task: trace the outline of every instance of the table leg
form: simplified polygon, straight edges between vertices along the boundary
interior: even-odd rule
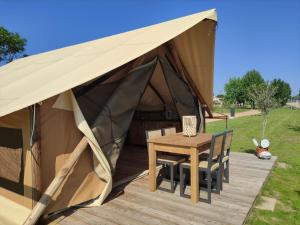
[[[148,144],[149,164],[149,191],[153,192],[154,191],[156,190],[156,153],[153,142]]]
[[[191,177],[190,175],[191,183],[191,200],[193,203],[197,203],[199,200],[199,176],[198,172],[199,158],[199,150],[195,148],[192,148],[191,151]]]

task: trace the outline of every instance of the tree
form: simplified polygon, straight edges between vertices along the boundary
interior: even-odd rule
[[[251,95],[249,95],[249,90],[251,90],[253,86],[257,86],[265,83],[265,82],[261,75],[258,71],[254,70],[250,70],[243,76],[242,81],[242,85],[245,90],[245,97],[244,101],[247,101],[251,103],[253,109],[254,107],[255,109],[255,102]]]
[[[291,97],[291,89],[289,84],[280,79],[275,79],[271,82],[271,86],[276,87],[276,91],[275,96],[274,96],[278,103],[283,106],[283,104],[284,106]]]
[[[265,84],[252,85],[250,89],[249,90],[249,94],[254,101],[255,101],[256,105],[260,110],[262,114],[263,121],[262,122],[262,139],[266,138],[265,137],[265,133],[267,122],[267,117],[271,108],[275,107],[277,104],[275,97],[276,90],[277,88],[267,83],[263,83]]]
[[[245,96],[245,92],[242,83],[241,78],[237,78],[233,77],[235,78],[230,78],[229,82],[225,84],[225,94],[224,99],[227,104],[233,104],[239,103],[237,104],[244,103]]]
[[[22,38],[18,33],[10,32],[6,29],[5,28],[0,26],[0,62],[4,61],[5,62],[10,62],[21,55],[24,52],[26,43],[26,39]]]

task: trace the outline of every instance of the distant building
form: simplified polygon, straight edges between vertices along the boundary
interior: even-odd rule
[[[215,97],[214,95],[213,100],[214,105],[223,105],[223,98],[220,98],[216,96]]]

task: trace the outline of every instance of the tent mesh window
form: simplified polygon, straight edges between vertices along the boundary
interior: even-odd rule
[[[18,193],[23,193],[23,175],[22,177],[23,169],[22,171],[23,165],[23,145],[22,130],[14,128],[0,127],[0,166],[1,164],[0,171],[0,187],[11,190]]]

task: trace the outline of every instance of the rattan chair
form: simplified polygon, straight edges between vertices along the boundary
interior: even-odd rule
[[[175,170],[180,163],[186,160],[185,159],[185,158],[175,155],[165,154],[158,154],[157,159],[157,164],[159,164],[163,167],[160,172],[160,175],[162,175],[164,180],[168,180],[170,183],[170,189],[168,189],[158,186],[157,188],[161,190],[169,192],[174,193],[176,184],[176,182],[174,178],[174,174]],[[159,128],[159,130],[156,130],[146,131],[146,139],[160,137],[162,136],[162,132]],[[166,179],[167,173],[168,175],[167,170],[169,170],[169,173],[170,179]],[[176,129],[175,132],[176,134]]]
[[[204,173],[205,173],[206,177],[206,184],[207,188],[206,189],[208,193],[207,202],[211,204],[212,182],[212,175],[215,171],[217,174],[217,182],[216,186],[218,195],[220,193],[221,185],[221,170],[220,165],[221,165],[224,152],[224,147],[225,133],[218,133],[220,134],[215,134],[212,136],[212,140],[211,145],[207,159],[202,161],[200,157],[200,159],[198,168],[199,174]],[[190,166],[190,161],[186,161],[188,162],[181,163],[180,166],[180,196],[183,197],[190,197],[184,193],[187,183],[187,174],[190,170],[191,164]]]

